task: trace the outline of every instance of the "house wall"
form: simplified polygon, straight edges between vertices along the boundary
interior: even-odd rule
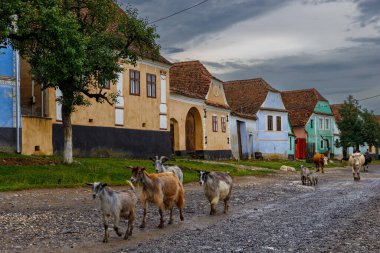
[[[175,120],[178,124],[178,140],[176,140],[179,148],[174,151],[178,154],[186,154],[186,132],[185,128],[187,115],[190,109],[195,108],[201,116],[200,118],[201,122],[199,122],[202,129],[200,130],[198,125],[197,128],[199,131],[196,134],[196,150],[200,155],[211,158],[229,158],[231,155],[229,140],[229,128],[227,118],[229,119],[229,111],[205,105],[203,100],[199,99],[195,99],[174,94],[171,94],[169,106],[170,118]],[[218,122],[218,131],[213,133],[212,127],[212,116],[217,116]],[[222,132],[221,127],[221,117],[225,117],[226,121],[226,132]],[[205,115],[205,109],[206,111],[206,118]],[[207,138],[207,144],[206,141],[206,136]]]
[[[321,144],[322,138],[321,136],[329,141],[330,153],[335,154],[334,135],[334,128],[335,120],[328,102],[326,101],[318,101],[313,113],[309,119],[305,127],[307,134],[307,143],[314,143],[316,148],[315,147],[316,152],[323,153],[327,152],[328,150],[327,146],[326,141],[323,141],[323,147]],[[320,120],[324,121],[323,122],[322,126],[320,126]],[[328,120],[328,123],[325,121]]]
[[[220,104],[227,104],[226,99],[224,95],[224,91],[222,83],[216,80],[212,80],[209,91],[206,97],[207,100]]]
[[[27,116],[23,116],[22,141],[22,154],[27,155],[53,155],[52,136],[52,124],[50,118],[46,118]]]
[[[245,124],[241,124],[241,133],[245,133],[242,137],[242,151],[243,155],[251,159],[255,149],[255,144],[257,137],[257,133],[256,129],[257,125],[255,120],[247,119],[235,116],[230,116],[229,124],[230,132],[230,137],[231,149],[232,155],[234,159],[240,159],[239,154],[239,144],[238,137],[237,120]]]
[[[16,151],[16,75],[15,52],[9,47],[0,49],[0,151],[11,152]]]
[[[266,99],[260,109],[256,114],[258,119],[256,122],[257,126],[257,139],[255,147],[255,152],[261,152],[267,155],[279,155],[285,158],[289,157],[288,156],[288,134],[289,130],[288,123],[288,114],[285,110],[284,104],[283,104],[280,93],[271,92],[269,91]],[[273,131],[268,130],[267,119],[269,115],[273,116]],[[281,117],[281,131],[277,131],[276,119],[277,115]],[[269,108],[271,109],[264,109]]]
[[[168,115],[169,79],[168,71],[170,66],[146,60],[142,60],[135,66],[123,64],[124,71],[119,75],[119,80],[112,86],[108,92],[113,93],[119,92],[121,94],[113,106],[106,103],[98,103],[93,99],[89,99],[92,105],[85,107],[80,107],[73,113],[71,118],[73,127],[73,144],[74,154],[78,156],[116,156],[145,158],[158,154],[171,156],[170,146],[169,121]],[[63,132],[61,118],[61,106],[55,99],[61,95],[59,90],[50,89],[44,92],[44,116],[51,117],[52,127],[52,141],[54,153],[58,154],[62,152],[63,144]],[[140,70],[140,95],[130,95],[130,70]],[[147,73],[156,75],[156,97],[152,98],[147,96]],[[31,94],[31,84],[30,73],[25,65],[23,78],[28,85],[25,85],[25,94]],[[25,95],[25,107],[30,106],[30,95]],[[24,145],[34,147],[35,146],[26,139]],[[37,88],[35,96],[42,93]],[[41,101],[41,95],[36,101]],[[35,109],[39,111],[38,104]]]
[[[288,122],[288,157],[290,158],[294,158],[295,152],[295,136],[290,124],[289,120]]]

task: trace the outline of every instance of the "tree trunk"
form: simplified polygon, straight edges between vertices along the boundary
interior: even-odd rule
[[[63,162],[66,164],[71,164],[73,161],[73,154],[72,135],[72,134],[71,113],[64,112],[63,107],[62,108],[62,118],[64,137],[64,143],[63,158]]]

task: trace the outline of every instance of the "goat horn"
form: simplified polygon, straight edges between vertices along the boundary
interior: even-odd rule
[[[169,159],[165,156],[161,156],[160,160],[162,161],[164,159],[168,160]]]

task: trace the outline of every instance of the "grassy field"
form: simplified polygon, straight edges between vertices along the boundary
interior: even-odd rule
[[[125,180],[131,177],[130,169],[126,166],[142,166],[146,168],[148,172],[154,172],[153,162],[148,160],[130,160],[115,158],[75,158],[74,164],[70,165],[62,164],[60,157],[34,157],[0,153],[0,191],[18,190],[36,188],[69,187],[83,186],[87,182],[92,182],[99,181],[106,182],[110,185],[125,185]],[[200,161],[191,161],[183,159],[174,161],[168,161],[168,163],[177,164],[183,169],[184,175],[184,183],[198,181],[198,170],[215,171],[226,171],[230,172],[232,176],[259,175],[263,175],[271,173],[271,171],[258,171],[239,169],[232,165],[220,165],[204,163]]]

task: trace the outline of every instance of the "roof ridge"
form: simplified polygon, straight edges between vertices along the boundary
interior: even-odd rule
[[[312,91],[317,89],[313,88],[308,88],[306,89],[301,89],[291,90],[281,91],[281,93],[289,93],[293,92],[306,91]]]
[[[267,82],[261,77],[256,77],[258,78],[243,79],[231,80],[223,82],[227,84],[227,83],[236,82],[251,81],[257,80],[261,80],[265,82]]]

